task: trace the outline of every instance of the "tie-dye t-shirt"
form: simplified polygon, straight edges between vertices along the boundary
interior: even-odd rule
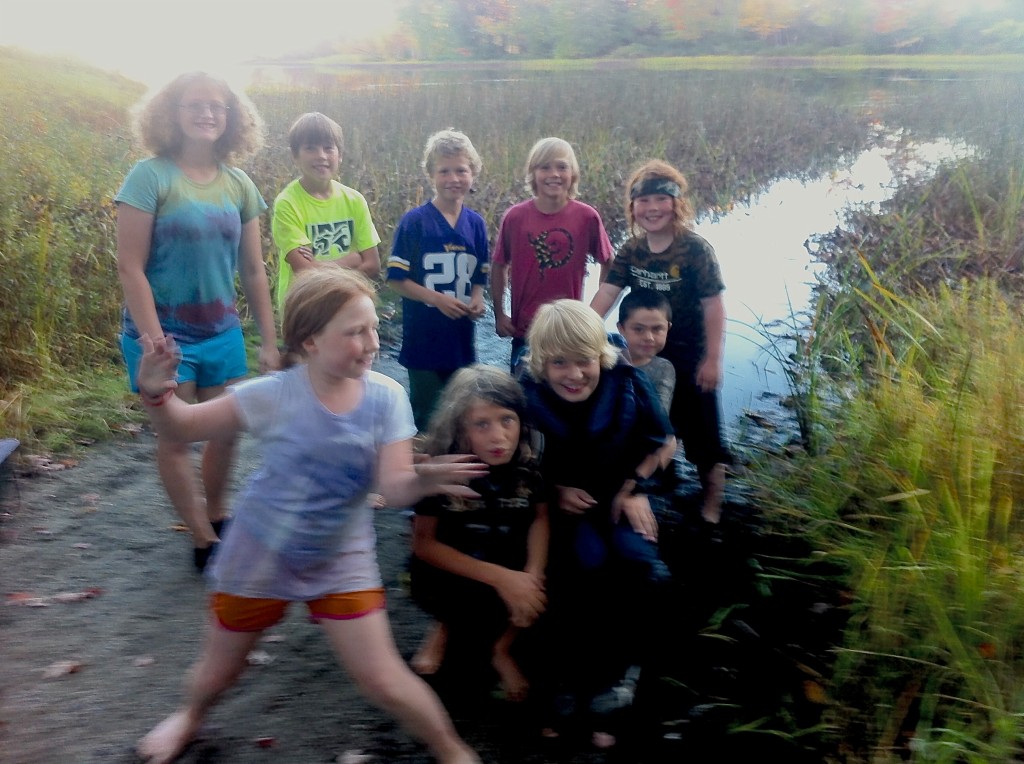
[[[334,593],[359,591],[382,586],[376,559],[372,509],[366,501],[374,481],[378,455],[384,445],[413,437],[415,431],[408,396],[398,382],[372,371],[362,377],[363,398],[353,411],[339,415],[331,412],[316,398],[305,364],[278,373],[250,380],[231,388],[246,429],[260,442],[261,465],[236,497],[234,519],[212,564],[211,581],[215,591],[249,597],[263,597],[303,601]]]
[[[145,273],[151,287],[161,328],[181,342],[195,342],[218,335],[239,325],[235,283],[242,226],[263,212],[267,206],[255,185],[243,171],[223,164],[213,182],[202,184],[191,181],[171,159],[155,157],[138,162],[128,175],[114,200],[154,215],[151,245]],[[129,337],[138,338],[139,332],[126,308],[124,312],[124,332]]]

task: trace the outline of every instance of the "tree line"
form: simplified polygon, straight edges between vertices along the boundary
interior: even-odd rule
[[[385,39],[364,43],[361,54],[387,60],[427,60],[633,57],[688,55],[949,53],[1024,53],[1024,3],[1012,0],[871,0],[405,0],[398,11],[400,28]]]

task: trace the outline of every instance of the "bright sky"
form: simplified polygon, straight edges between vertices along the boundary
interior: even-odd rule
[[[352,40],[381,35],[395,24],[395,0],[169,0],[0,0],[0,46],[11,45],[42,53],[68,55],[150,84],[159,84],[184,71],[198,69],[211,70],[228,77],[242,76],[238,65],[248,59],[296,52],[327,40]]]

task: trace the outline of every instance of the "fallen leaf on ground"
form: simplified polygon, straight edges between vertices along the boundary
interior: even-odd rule
[[[372,755],[364,754],[361,751],[356,750],[352,751],[347,751],[339,755],[336,759],[336,764],[364,764],[372,760]]]
[[[52,601],[60,603],[66,603],[80,601],[89,598],[89,595],[84,592],[63,592],[52,596]]]
[[[804,694],[807,700],[816,704],[823,705],[828,703],[828,696],[823,686],[817,682],[812,680],[808,680],[803,683]]]
[[[70,674],[76,673],[82,669],[83,665],[81,662],[72,660],[64,660],[55,662],[43,670],[43,678],[54,678]]]
[[[64,592],[49,596],[43,597],[24,592],[9,593],[6,597],[6,605],[15,605],[29,607],[46,607],[53,603],[71,603],[93,598],[101,595],[104,591],[98,587],[92,587],[82,591],[74,592]]]
[[[272,747],[276,743],[275,738],[271,737],[260,737],[256,739],[256,744],[261,748],[268,748]]]
[[[188,526],[180,523],[178,524],[173,524],[169,526],[168,525],[169,529],[178,532],[189,532]]]
[[[49,605],[45,598],[36,596],[32,594],[24,592],[16,592],[14,593],[9,593],[6,598],[6,605],[30,607],[44,607]]]
[[[274,661],[274,657],[265,651],[259,650],[252,650],[247,656],[247,661],[249,665],[261,666],[262,665],[268,665]]]

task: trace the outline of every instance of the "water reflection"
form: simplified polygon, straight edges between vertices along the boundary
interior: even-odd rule
[[[727,287],[724,297],[728,316],[724,382],[722,393],[723,419],[732,427],[745,410],[773,412],[776,402],[764,394],[788,395],[786,380],[776,362],[763,350],[765,340],[758,328],[807,309],[818,265],[808,250],[808,238],[830,231],[843,222],[843,212],[851,206],[874,206],[889,198],[903,179],[933,171],[938,162],[967,154],[966,146],[948,141],[921,143],[906,140],[902,134],[880,131],[877,146],[859,155],[846,169],[812,181],[785,179],[777,181],[758,197],[717,216],[704,216],[695,229],[715,247]],[[588,273],[585,300],[597,291],[598,273],[595,265]],[[606,324],[614,331],[616,312],[614,308]]]

